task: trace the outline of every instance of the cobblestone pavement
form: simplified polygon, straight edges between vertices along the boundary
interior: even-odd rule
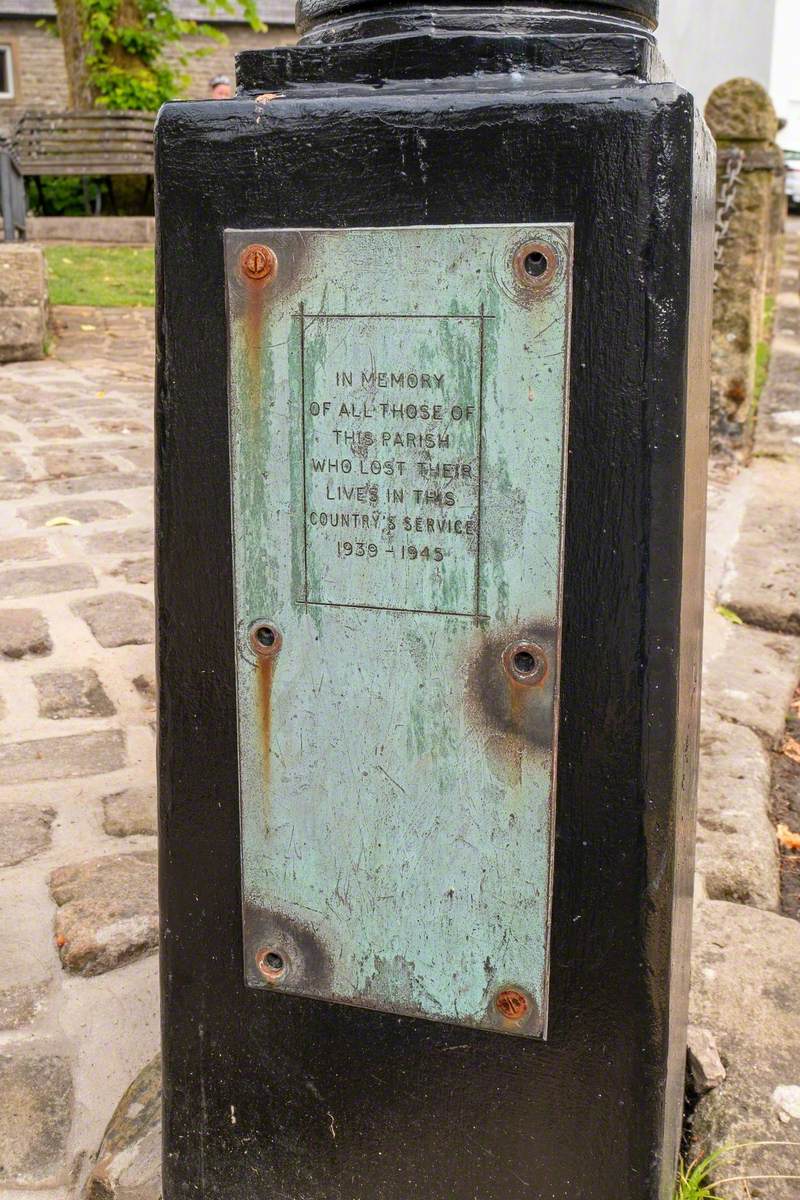
[[[85,1171],[86,1156],[96,1151],[110,1115],[126,1087],[158,1048],[155,866],[152,458],[152,313],[147,310],[56,309],[59,337],[48,360],[0,367],[0,928],[0,1197],[43,1194],[58,1200]]]

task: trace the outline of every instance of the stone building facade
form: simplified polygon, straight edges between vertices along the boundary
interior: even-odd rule
[[[24,108],[67,108],[67,83],[61,43],[55,33],[55,8],[52,0],[0,0],[0,134],[7,132]],[[182,52],[203,46],[209,51],[201,57],[191,59],[187,70],[192,80],[181,98],[200,98],[208,95],[208,80],[216,74],[223,73],[234,76],[234,54],[245,48],[261,48],[291,43],[295,40],[293,0],[261,0],[259,8],[268,32],[257,34],[245,23],[226,13],[218,13],[211,19],[198,0],[176,0],[176,10],[180,16],[204,21],[226,34],[227,44],[221,45],[203,38],[187,37],[181,47]]]

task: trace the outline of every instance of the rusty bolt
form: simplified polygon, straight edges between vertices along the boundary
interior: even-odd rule
[[[552,246],[543,242],[527,242],[518,248],[514,256],[514,269],[518,279],[525,287],[540,290],[548,287],[556,272],[558,261],[557,253]]]
[[[514,681],[522,685],[531,687],[538,686],[544,681],[548,672],[548,664],[545,652],[541,646],[533,642],[523,641],[517,641],[507,646],[503,652],[502,659],[504,668]]]
[[[273,658],[279,653],[282,647],[283,638],[281,632],[274,623],[263,620],[258,620],[251,625],[249,631],[249,640],[251,648],[259,658]]]
[[[282,953],[270,947],[261,947],[256,954],[256,964],[263,977],[270,982],[274,983],[279,981],[286,975],[287,965],[285,957]]]
[[[265,245],[257,244],[251,244],[242,251],[240,258],[240,264],[242,272],[247,278],[258,281],[266,281],[272,279],[277,274],[277,258],[273,250]]]
[[[517,989],[507,987],[499,992],[495,1000],[495,1006],[500,1014],[507,1020],[517,1022],[522,1020],[528,1013],[529,1003],[524,993]]]

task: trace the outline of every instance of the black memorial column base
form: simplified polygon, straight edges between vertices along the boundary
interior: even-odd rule
[[[357,40],[240,56],[240,97],[232,102],[168,104],[157,125],[158,275],[158,488],[159,726],[165,1141],[164,1200],[509,1200],[667,1200],[671,1193],[681,1117],[699,683],[713,150],[690,97],[663,79],[649,32],[639,34],[487,37],[463,31],[442,39],[420,30],[365,51]],[[562,672],[549,1034],[541,1043],[250,989],[243,983],[227,391],[228,369],[222,238],[224,228],[380,226],[504,222],[575,222],[575,244]],[[629,4],[646,18],[650,4]]]

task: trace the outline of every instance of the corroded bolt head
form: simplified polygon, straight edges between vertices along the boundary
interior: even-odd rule
[[[286,974],[287,966],[284,954],[270,947],[262,947],[256,953],[256,964],[259,971],[266,980],[273,983],[282,979]]]
[[[529,1006],[527,997],[519,990],[512,988],[506,988],[499,992],[495,1000],[495,1006],[500,1014],[509,1021],[521,1021],[527,1014]]]
[[[543,242],[527,242],[518,248],[514,256],[514,268],[518,281],[528,289],[543,290],[550,284],[558,269],[558,256],[553,246]]]
[[[508,675],[517,683],[529,687],[535,687],[542,684],[548,673],[548,661],[544,649],[536,643],[524,641],[513,642],[505,648],[502,657],[503,666]]]
[[[274,623],[263,620],[258,620],[249,627],[249,639],[250,647],[259,658],[273,658],[277,656],[282,648],[283,638],[280,630]]]
[[[273,250],[265,245],[257,244],[251,244],[242,251],[240,258],[240,264],[242,272],[247,278],[260,281],[269,280],[277,274],[277,258]]]

